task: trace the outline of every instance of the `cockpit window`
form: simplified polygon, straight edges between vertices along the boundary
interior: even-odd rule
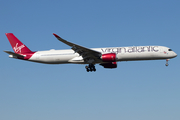
[[[168,51],[172,51],[172,49],[168,49]]]

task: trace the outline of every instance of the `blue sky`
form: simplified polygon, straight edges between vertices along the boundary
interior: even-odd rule
[[[18,0],[15,1],[11,0],[1,1],[0,2],[0,38],[1,42],[0,85],[0,120],[58,120],[119,120],[121,119],[126,120],[157,120],[161,119],[166,120],[180,120],[180,91],[179,56],[171,60],[168,67],[165,67],[165,60],[153,61],[123,62],[118,62],[118,68],[114,69],[104,69],[102,66],[96,65],[97,72],[87,73],[83,65],[75,65],[71,64],[65,65],[49,65],[29,62],[8,58],[8,55],[2,51],[12,49],[4,33],[10,32],[14,33],[17,37],[33,51],[55,49],[69,49],[70,47],[58,41],[51,33],[55,33],[67,40],[89,48],[146,45],[158,45],[170,47],[179,55],[180,31],[180,1],[178,0],[125,0],[113,0],[109,1],[101,0],[93,0],[89,1],[81,0],[40,0],[36,1]]]

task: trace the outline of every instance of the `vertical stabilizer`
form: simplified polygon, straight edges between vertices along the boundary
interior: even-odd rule
[[[14,35],[13,33],[6,33],[6,35],[15,53],[19,54],[28,53],[32,53],[32,51],[26,46],[15,36]]]

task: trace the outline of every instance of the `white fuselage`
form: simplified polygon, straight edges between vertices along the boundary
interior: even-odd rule
[[[144,60],[153,60],[164,59],[168,59],[173,58],[177,56],[178,55],[169,48],[162,46],[133,46],[131,47],[118,47],[100,48],[92,48],[92,50],[94,50],[103,53],[101,54],[110,53],[116,53],[116,61],[125,61]],[[74,50],[69,49],[67,50],[55,50],[43,51],[39,51],[35,52],[29,60],[30,61],[43,63],[50,64],[61,64],[68,63],[83,64],[87,64],[83,59],[83,57],[79,55],[80,54],[74,52]],[[104,63],[100,60],[98,61],[94,62],[96,63]]]
[[[56,34],[54,32],[53,34],[59,41],[71,47],[71,49],[65,50],[58,50],[40,51],[34,52],[32,51],[25,45],[12,33],[6,33],[6,35],[14,51],[15,52],[7,51],[3,51],[10,55],[8,56],[10,57],[18,59],[47,64],[65,64],[69,63],[80,64],[89,64],[85,66],[87,72],[89,72],[96,71],[95,64],[99,64],[105,68],[117,68],[117,62],[120,61],[126,61],[147,60],[155,60],[166,59],[166,64],[164,65],[168,66],[168,60],[177,56],[177,54],[169,48],[168,47],[160,46],[140,46],[122,47],[118,47],[98,48],[92,48],[90,49],[76,44],[68,41],[62,38]]]

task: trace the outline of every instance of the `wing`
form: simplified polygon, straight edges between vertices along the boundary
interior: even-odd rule
[[[99,61],[100,59],[101,53],[97,51],[87,48],[81,46],[67,41],[63,39],[54,33],[52,34],[60,41],[73,48],[71,48],[71,49],[78,53],[78,54],[82,56],[85,61],[85,62],[90,63],[91,62],[92,63],[96,61]]]

